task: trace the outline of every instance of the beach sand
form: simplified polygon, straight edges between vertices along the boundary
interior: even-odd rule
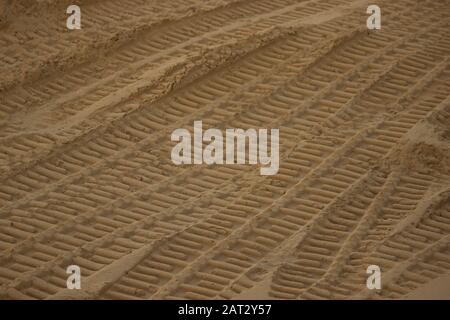
[[[377,0],[382,15],[381,30],[368,31],[366,24],[368,0],[85,0],[0,0],[0,299],[450,299],[450,1]],[[200,119],[206,128],[278,128],[280,133],[280,168],[277,175],[262,176],[258,165],[174,165],[171,160],[171,132],[178,128],[189,128]],[[66,7],[72,3],[81,7],[81,30],[66,29]],[[66,289],[67,266],[81,267],[81,290]],[[381,290],[367,289],[367,267],[374,264],[381,268]]]

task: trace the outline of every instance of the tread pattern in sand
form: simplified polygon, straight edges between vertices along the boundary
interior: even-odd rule
[[[38,3],[25,10],[27,1],[17,1],[0,22],[0,282],[0,299],[47,299],[66,294],[66,266],[74,264],[81,266],[86,297],[104,299],[171,299],[252,298],[255,290],[271,299],[403,298],[449,273],[450,189],[450,34],[450,1],[381,1],[383,15],[382,30],[368,33],[365,23],[366,1],[336,0],[235,0],[187,1],[94,0],[80,1],[83,12],[82,30],[74,34],[64,29],[66,0],[48,4]],[[221,166],[175,166],[170,159],[170,134],[176,128],[191,128],[194,120],[203,120],[203,128],[280,128],[280,170],[276,176],[259,176],[259,168],[245,165]],[[383,270],[383,289],[377,293],[366,290],[366,268],[375,263]],[[33,28],[22,26],[27,20]]]

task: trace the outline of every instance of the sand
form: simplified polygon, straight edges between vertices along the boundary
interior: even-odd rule
[[[450,285],[450,1],[377,0],[382,12],[382,30],[368,31],[366,25],[368,1],[334,0],[87,0],[0,0],[0,299],[449,299]],[[259,165],[174,165],[170,159],[172,130],[191,127],[195,120],[203,121],[203,128],[280,128],[280,168],[277,175],[261,177]],[[82,30],[66,29],[67,5],[78,4],[82,11]],[[78,264],[82,274],[80,291],[66,289],[66,267]],[[368,265],[380,266],[382,289],[370,291],[366,286]]]

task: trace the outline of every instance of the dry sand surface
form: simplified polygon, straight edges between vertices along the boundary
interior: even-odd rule
[[[333,299],[450,298],[450,1],[376,0],[382,11],[382,29],[369,32],[366,25],[368,1],[347,0],[0,0],[0,299],[174,299]],[[277,175],[261,176],[258,165],[174,165],[171,160],[171,132],[177,128],[192,128],[194,120],[203,120],[203,128],[280,128],[280,169]],[[82,30],[66,29],[67,5],[78,4],[82,11]],[[82,274],[81,290],[66,289],[66,267],[78,264]],[[382,290],[367,290],[367,266],[378,265],[382,272]]]

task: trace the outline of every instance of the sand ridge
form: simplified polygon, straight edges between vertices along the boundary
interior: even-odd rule
[[[337,0],[216,0],[199,1],[87,0],[73,2],[82,8],[82,30],[65,30],[65,8],[73,1],[59,0],[33,1],[2,1],[0,28],[0,299],[336,299],[447,298],[450,257],[450,5],[450,1],[378,1],[382,11],[382,30],[367,31],[367,1]],[[172,130],[189,127],[200,119],[206,128],[280,128],[280,169],[275,176],[260,176],[260,166],[238,165],[174,165],[170,158]],[[67,266],[74,264],[82,269],[82,290],[66,290]],[[383,290],[366,289],[367,265],[381,266]]]

